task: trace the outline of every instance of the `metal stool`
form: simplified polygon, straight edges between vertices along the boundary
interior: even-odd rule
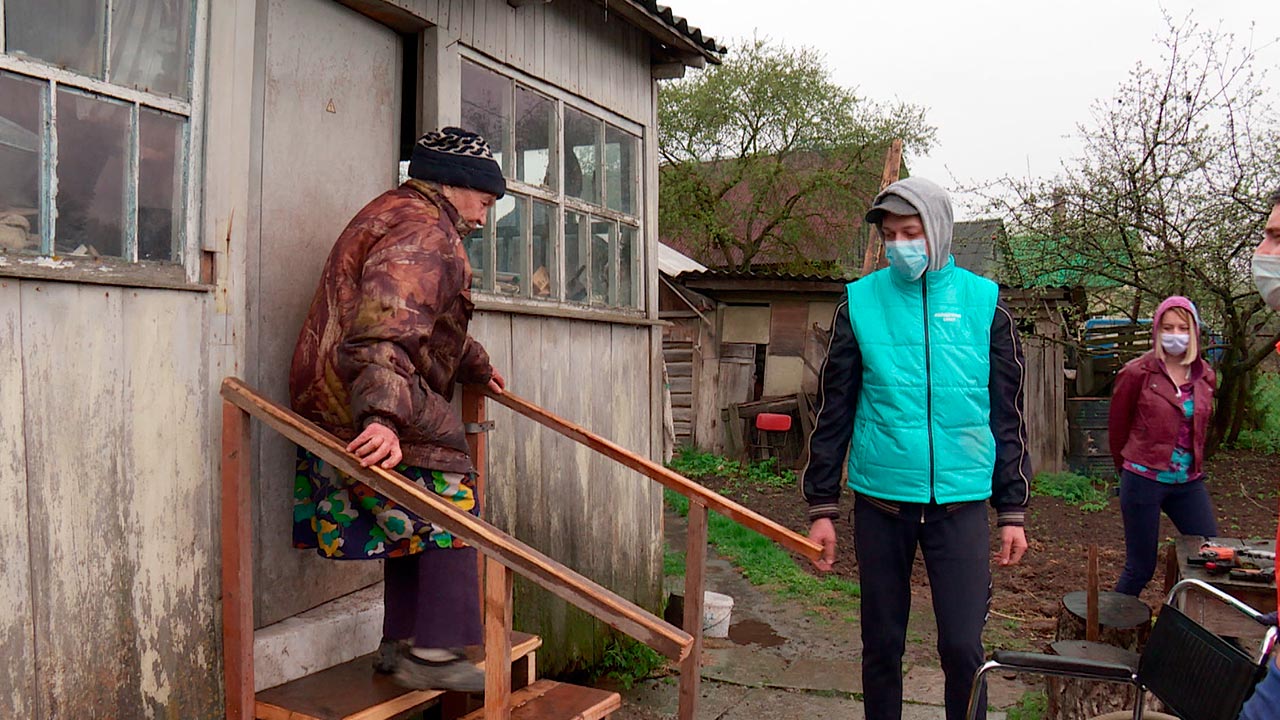
[[[755,426],[757,433],[757,442],[753,447],[757,452],[757,459],[767,459],[775,456],[785,443],[785,437],[775,443],[773,433],[788,433],[792,427],[792,419],[790,415],[775,413],[760,413],[755,416]]]

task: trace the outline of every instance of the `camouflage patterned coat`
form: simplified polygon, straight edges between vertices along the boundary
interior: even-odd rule
[[[329,256],[294,353],[289,379],[293,409],[347,442],[372,421],[385,423],[399,435],[405,464],[442,471],[468,473],[473,471],[460,416],[450,404],[454,383],[486,383],[493,373],[485,350],[466,333],[473,306],[470,297],[472,271],[459,234],[457,212],[433,187],[414,179],[374,199],[355,216],[337,240]]]

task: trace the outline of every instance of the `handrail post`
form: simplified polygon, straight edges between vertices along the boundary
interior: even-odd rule
[[[482,428],[487,418],[486,397],[476,385],[461,385],[461,413],[470,455],[476,474],[474,492],[477,513],[482,513],[486,501],[485,492],[487,461],[487,433]],[[478,571],[478,597],[483,598],[485,590],[486,564],[483,555],[477,553]]]
[[[510,701],[511,689],[511,649],[513,573],[498,560],[485,556],[485,593],[484,598],[485,620],[484,626],[485,642],[485,687],[484,720],[509,720],[511,713]]]
[[[254,716],[253,613],[252,530],[250,507],[250,414],[224,399],[222,423],[220,548],[221,563],[225,713],[226,720],[252,720]]]
[[[708,507],[695,498],[691,498],[689,503],[686,554],[686,570],[683,615],[683,628],[693,639],[691,651],[680,665],[679,703],[678,720],[693,720],[696,712],[699,695],[703,630],[703,614],[708,525]]]

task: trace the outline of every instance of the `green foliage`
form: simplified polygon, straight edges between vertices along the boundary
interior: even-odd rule
[[[1008,709],[1006,716],[1008,720],[1043,720],[1046,716],[1048,708],[1047,694],[1042,690],[1025,692],[1017,705]]]
[[[718,553],[736,565],[750,582],[771,590],[788,599],[796,599],[809,606],[836,617],[853,612],[858,608],[861,587],[856,583],[835,576],[815,577],[799,567],[795,559],[771,540],[717,513],[711,512],[708,524],[708,542],[715,546]],[[664,494],[667,505],[684,517],[688,512],[688,499],[668,489]]]
[[[628,690],[636,683],[652,676],[665,669],[667,664],[666,659],[656,651],[644,644],[626,636],[612,636],[607,643],[601,661],[590,669],[593,681],[603,677],[612,679]]]
[[[672,549],[664,547],[663,568],[664,577],[683,576],[686,571],[686,557],[684,552],[671,550]]]
[[[878,105],[835,83],[823,55],[810,48],[794,49],[758,38],[735,44],[724,61],[681,81],[663,83],[659,90],[659,147],[661,152],[659,223],[663,237],[678,237],[714,258],[712,263],[747,269],[758,254],[768,252],[771,262],[804,264],[813,253],[813,216],[853,229],[877,190],[885,151],[893,138],[902,138],[911,152],[927,153],[936,131],[925,122],[922,108],[904,104]],[[853,260],[856,252],[845,233],[828,233],[833,250]]]
[[[788,469],[778,470],[776,458],[744,463],[736,461],[689,447],[685,447],[677,451],[667,466],[690,479],[696,480],[707,477],[717,477],[730,481],[731,485],[736,481],[741,481],[751,485],[780,488],[793,487],[796,483],[796,474]]]
[[[1076,506],[1086,512],[1096,512],[1107,508],[1108,496],[1104,484],[1100,485],[1095,479],[1071,472],[1043,473],[1035,474],[1032,484],[1032,491],[1034,495],[1054,497]]]
[[[1242,431],[1233,445],[1238,448],[1271,454],[1280,454],[1280,375],[1273,373],[1258,373],[1251,390],[1250,408],[1256,427]]]

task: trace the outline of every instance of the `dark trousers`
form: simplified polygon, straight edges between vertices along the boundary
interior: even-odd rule
[[[931,587],[938,632],[938,650],[945,675],[946,720],[963,720],[973,678],[984,661],[982,633],[988,611],[991,587],[988,514],[982,502],[967,503],[951,512],[933,512],[926,523],[887,513],[859,495],[855,504],[854,538],[861,583],[861,629],[863,645],[863,686],[866,720],[900,720],[902,712],[902,660],[911,602],[910,578],[918,545],[923,553]],[[978,718],[985,718],[985,689],[980,700],[983,709]]]
[[[1204,481],[1198,480],[1181,484],[1164,483],[1142,477],[1126,470],[1121,475],[1120,494],[1126,549],[1125,565],[1115,591],[1135,596],[1140,594],[1152,577],[1157,563],[1160,515],[1163,509],[1181,534],[1211,537],[1218,534],[1213,508]]]
[[[477,551],[471,547],[448,549],[428,548],[418,554],[384,560],[384,638],[394,640],[411,639],[417,648],[451,648],[482,644],[482,632],[478,578]]]

